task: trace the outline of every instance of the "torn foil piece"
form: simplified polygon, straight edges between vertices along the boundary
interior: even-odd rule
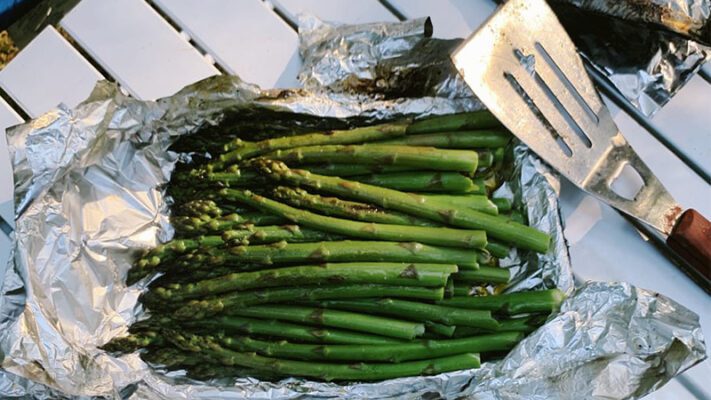
[[[364,384],[341,385],[293,378],[274,383],[245,378],[207,382],[189,381],[179,372],[164,373],[147,366],[136,353],[114,358],[96,347],[125,332],[128,325],[143,314],[136,302],[141,287],[127,287],[123,284],[133,253],[169,239],[172,234],[162,190],[179,155],[166,150],[176,137],[219,123],[229,115],[293,113],[297,124],[301,114],[357,120],[362,123],[419,115],[435,115],[479,109],[479,104],[470,97],[444,92],[435,97],[391,98],[376,94],[372,97],[358,91],[308,90],[262,91],[233,77],[218,76],[201,81],[159,102],[144,102],[124,97],[113,84],[100,84],[88,101],[72,110],[60,108],[9,132],[20,206],[14,262],[3,281],[0,309],[0,349],[4,355],[0,377],[0,395],[55,398],[58,392],[71,396],[100,396],[135,399],[224,398],[407,398],[428,396],[454,398],[470,392],[474,396],[494,389],[504,378],[522,386],[528,377],[515,374],[516,369],[506,367],[508,359],[523,363],[544,357],[547,343],[534,334],[517,347],[540,349],[528,359],[516,350],[500,363],[485,363],[482,369]],[[536,158],[519,146],[516,150],[518,166],[506,191],[528,214],[530,224],[553,234],[554,248],[548,255],[521,254],[506,261],[508,267],[517,268],[515,289],[557,287],[571,293],[573,282],[557,204],[555,176]],[[677,336],[687,338],[685,346],[677,346],[678,369],[669,369],[670,376],[703,359],[704,347],[695,315],[687,316],[672,323]],[[581,314],[581,323],[607,321],[607,314],[597,309],[616,293],[619,284],[597,284],[598,297],[583,295],[581,305],[576,305],[581,292],[569,298],[565,307],[591,310]],[[609,343],[601,339],[581,347],[567,344],[580,358],[579,371],[598,368],[602,363],[590,361],[595,354],[604,354]],[[645,335],[658,323],[664,323],[681,308],[660,296],[656,304],[674,305],[647,315],[637,324]],[[634,389],[641,394],[668,380],[668,375],[646,379],[643,370],[631,368],[625,373],[634,382],[645,382]],[[650,296],[643,291],[639,296],[617,296],[619,306],[637,310],[640,299],[648,302]],[[386,27],[376,24],[361,32],[360,38],[341,34],[339,40],[353,41],[365,38],[371,41]],[[586,379],[566,375],[565,382],[591,390],[602,390]],[[627,398],[631,388],[612,386],[606,389],[609,398]],[[352,46],[339,57],[358,57],[367,47]],[[630,345],[637,332],[620,329],[622,336],[614,338]],[[665,358],[663,345],[650,348],[649,357]],[[557,373],[543,363],[539,376]],[[539,330],[560,332],[560,326],[548,324]],[[547,397],[565,397],[551,387]],[[313,46],[327,46],[312,35]],[[574,336],[574,329],[561,333]],[[328,69],[319,69],[325,79]],[[509,398],[498,394],[488,398]]]
[[[703,64],[711,59],[711,1],[705,0],[553,0],[552,5],[583,56],[589,60],[628,100],[644,114],[651,117],[669,101],[698,71]]]

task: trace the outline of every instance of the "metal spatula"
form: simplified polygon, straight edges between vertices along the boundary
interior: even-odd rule
[[[711,280],[711,223],[693,209],[684,212],[629,145],[618,129],[587,74],[574,45],[555,15],[544,0],[509,0],[453,54],[452,59],[467,83],[478,97],[503,124],[548,163],[581,188],[620,210],[650,225],[666,235],[669,246],[693,266],[707,280]],[[636,193],[624,196],[610,187],[624,169],[631,167],[644,182]]]

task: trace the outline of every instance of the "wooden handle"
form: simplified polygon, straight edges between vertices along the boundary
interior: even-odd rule
[[[689,209],[682,214],[672,231],[667,240],[667,244],[678,254],[683,258],[703,276],[707,279],[711,279],[711,223],[695,210]]]

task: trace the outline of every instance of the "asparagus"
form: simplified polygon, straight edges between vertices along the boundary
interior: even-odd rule
[[[222,216],[222,210],[214,201],[210,200],[199,199],[190,201],[181,205],[177,209],[177,214],[185,216],[198,217],[205,215],[213,218]]]
[[[490,167],[493,166],[494,162],[494,155],[492,152],[488,151],[478,151],[478,170],[485,170]]]
[[[440,300],[444,298],[444,288],[432,288],[408,286],[391,286],[371,284],[362,284],[358,285],[349,285],[314,287],[295,287],[264,289],[255,291],[231,293],[223,296],[201,300],[192,300],[185,304],[165,303],[153,296],[144,297],[143,302],[153,308],[168,308],[179,307],[172,315],[177,319],[185,320],[195,318],[203,318],[221,313],[232,315],[255,316],[237,313],[244,307],[260,304],[289,302],[309,300],[364,298],[383,296],[409,298],[427,300]]]
[[[473,310],[464,310],[451,307],[446,307],[397,299],[384,298],[375,300],[364,299],[358,300],[328,300],[319,302],[320,307],[339,309],[392,316],[400,318],[424,322],[429,321],[450,325],[470,326],[488,329],[495,329],[499,323],[492,317],[490,312],[477,312]]]
[[[401,225],[428,226],[438,226],[438,224],[432,221],[393,211],[387,211],[381,208],[365,203],[354,202],[340,199],[335,197],[326,197],[310,193],[302,189],[282,186],[278,186],[273,192],[276,198],[286,202],[295,207],[309,209],[325,215],[345,218],[368,222]]]
[[[301,286],[331,283],[348,284],[374,284],[397,285],[429,287],[444,287],[450,274],[457,271],[457,265],[434,264],[381,263],[331,263],[327,264],[298,266],[230,274],[216,278],[182,285],[176,284],[165,287],[154,288],[151,293],[165,300],[181,301],[182,300],[234,291],[292,285]]]
[[[386,139],[403,136],[406,132],[408,121],[402,121],[352,129],[313,133],[287,137],[282,137],[255,142],[248,142],[238,139],[227,144],[224,149],[227,153],[222,154],[212,168],[219,169],[226,165],[277,150],[288,149],[305,146],[324,145],[340,145],[360,143]]]
[[[326,146],[309,146],[277,151],[263,155],[267,159],[283,161],[287,163],[297,163],[302,164],[319,163],[387,165],[409,167],[421,167],[425,164],[429,170],[444,171],[455,171],[472,173],[476,172],[478,165],[478,155],[476,151],[439,149],[428,147],[419,147],[392,145],[365,144],[344,146],[340,145]]]
[[[420,194],[426,201],[433,202],[442,202],[452,206],[471,209],[492,215],[498,215],[499,210],[495,204],[488,198],[484,195],[476,194],[450,195],[438,194]]]
[[[496,241],[488,241],[485,249],[493,256],[497,258],[504,258],[508,256],[511,249],[506,245],[500,242]]]
[[[349,344],[375,345],[400,343],[400,340],[376,335],[337,329],[317,329],[313,327],[274,320],[266,320],[233,316],[222,316],[204,320],[188,321],[186,326],[196,328],[206,332],[214,332],[222,330],[228,332],[239,332],[251,335],[257,335],[280,338],[310,343]]]
[[[410,340],[424,333],[424,325],[420,323],[338,310],[333,310],[309,307],[278,305],[262,305],[245,308],[237,308],[229,311],[233,315],[261,318],[266,318],[303,323],[313,325],[339,328],[368,333],[389,337]]]
[[[499,327],[494,330],[496,332],[517,332],[528,333],[532,332],[545,323],[548,315],[533,315],[531,316],[503,319],[499,319]],[[468,337],[492,332],[479,328],[459,326],[454,330],[453,337],[457,338],[462,337]]]
[[[486,244],[486,234],[482,231],[432,227],[420,227],[412,226],[404,227],[400,225],[368,223],[335,218],[316,214],[303,210],[291,207],[287,205],[250,192],[231,189],[223,189],[221,194],[234,200],[262,210],[266,212],[282,216],[294,222],[312,228],[358,238],[397,241],[415,241],[427,244],[457,247],[482,249]]]
[[[427,340],[408,343],[381,345],[321,345],[289,343],[285,341],[273,342],[260,340],[248,337],[227,337],[218,339],[221,345],[232,350],[243,352],[255,352],[272,357],[303,360],[343,361],[369,361],[399,363],[406,361],[428,359],[474,352],[478,353],[485,352],[508,350],[522,339],[522,334],[517,332],[507,332],[466,338],[442,340]]]
[[[425,321],[426,332],[431,332],[439,336],[452,337],[456,330],[456,326],[446,325],[431,321]]]
[[[226,349],[208,338],[183,335],[175,333],[173,339],[179,346],[189,350],[206,354],[228,366],[237,365],[287,376],[297,376],[317,378],[325,381],[344,380],[371,381],[410,376],[439,374],[439,373],[464,369],[478,368],[480,364],[479,355],[469,353],[433,359],[392,364],[388,363],[377,363],[369,364],[365,363],[349,364],[319,363],[272,358],[260,356],[253,352],[237,352]]]
[[[280,242],[268,245],[261,245],[239,246],[230,248],[228,253],[219,254],[216,258],[222,258],[222,262],[229,264],[250,263],[265,264],[321,262],[403,262],[457,264],[459,266],[477,265],[478,253],[469,250],[425,245],[417,242],[346,241],[333,241],[314,243],[292,243]]]
[[[141,358],[145,361],[154,364],[158,364],[170,369],[174,369],[190,367],[195,367],[207,362],[206,357],[196,354],[171,347],[165,347],[161,348],[151,349],[143,354],[141,354]]]
[[[463,228],[482,229],[495,238],[509,242],[519,247],[543,253],[547,252],[550,242],[550,236],[535,229],[519,223],[469,209],[459,209],[439,200],[429,200],[424,197],[334,177],[319,176],[303,170],[291,170],[282,163],[266,161],[262,164],[263,170],[273,178],[286,181],[293,184],[313,187],[319,190],[358,200],[371,202],[383,207],[442,222]]]
[[[495,267],[487,267],[481,266],[476,270],[461,271],[452,276],[455,282],[480,283],[492,283],[496,284],[503,283],[508,283],[510,279],[510,273],[508,269]]]
[[[430,146],[439,148],[458,149],[487,148],[499,148],[507,145],[511,139],[511,135],[503,130],[469,130],[467,131],[458,131],[442,132],[431,134],[408,135],[403,137],[379,141],[378,143],[398,145],[425,146]]]
[[[375,174],[359,176],[354,176],[350,179],[360,182],[393,189],[406,191],[427,192],[468,193],[478,189],[471,179],[456,172],[442,172],[418,171],[416,172],[402,172]]]
[[[138,333],[127,335],[129,336],[115,338],[101,347],[108,352],[127,353],[132,352],[142,348],[153,346],[160,346],[164,344],[163,338],[158,332],[152,331],[143,331]]]
[[[199,235],[243,228],[247,225],[263,226],[268,225],[280,225],[290,223],[286,219],[276,216],[259,213],[247,213],[239,214],[233,213],[217,218],[212,218],[208,216],[198,217],[192,217],[180,216],[171,218],[171,223],[179,235],[188,236]]]
[[[505,198],[492,198],[491,200],[495,205],[500,213],[505,213],[510,212],[512,208],[512,204],[510,200]]]
[[[377,173],[410,172],[427,170],[427,166],[423,165],[418,167],[402,166],[367,164],[316,164],[312,165],[302,165],[301,168],[312,172],[318,174],[330,176],[337,176],[344,177]]]
[[[136,265],[140,268],[156,265],[167,262],[182,254],[201,248],[213,248],[228,244],[265,244],[283,241],[292,242],[317,242],[343,238],[341,237],[315,230],[301,228],[297,225],[284,225],[282,226],[265,226],[259,227],[245,226],[246,229],[224,231],[221,236],[199,236],[192,239],[177,239],[158,246],[137,261]]]
[[[224,242],[220,236],[200,236],[193,239],[188,239],[174,240],[158,246],[149,251],[138,260],[134,265],[138,268],[148,268],[156,266],[163,262],[171,260],[182,254],[195,250],[202,247],[207,248],[221,246]]]
[[[492,296],[482,296],[456,297],[435,302],[438,304],[451,307],[457,307],[478,310],[486,310],[507,315],[512,315],[528,313],[538,313],[543,312],[550,313],[556,310],[565,297],[564,293],[557,289],[522,292]]]
[[[497,128],[501,127],[501,123],[487,110],[482,110],[466,113],[462,113],[433,117],[415,121],[408,126],[406,131],[408,135],[442,132],[459,131]]]

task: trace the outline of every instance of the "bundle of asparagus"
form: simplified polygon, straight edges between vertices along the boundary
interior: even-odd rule
[[[114,339],[105,346],[108,351],[127,352],[142,349],[143,359],[173,369],[187,369],[190,375],[202,379],[221,376],[254,376],[266,379],[297,376],[326,380],[377,380],[479,367],[481,353],[492,357],[511,348],[556,310],[564,296],[557,290],[498,295],[510,280],[508,269],[498,268],[497,259],[508,255],[510,246],[546,253],[550,237],[524,224],[506,199],[491,199],[486,195],[500,183],[505,151],[511,137],[487,111],[326,132],[275,137],[251,143],[237,138],[224,145],[224,152],[213,160],[176,171],[168,189],[175,200],[172,221],[176,231],[175,239],[143,254],[128,275],[129,284],[159,272],[141,299],[151,318],[133,324],[130,336]]]

